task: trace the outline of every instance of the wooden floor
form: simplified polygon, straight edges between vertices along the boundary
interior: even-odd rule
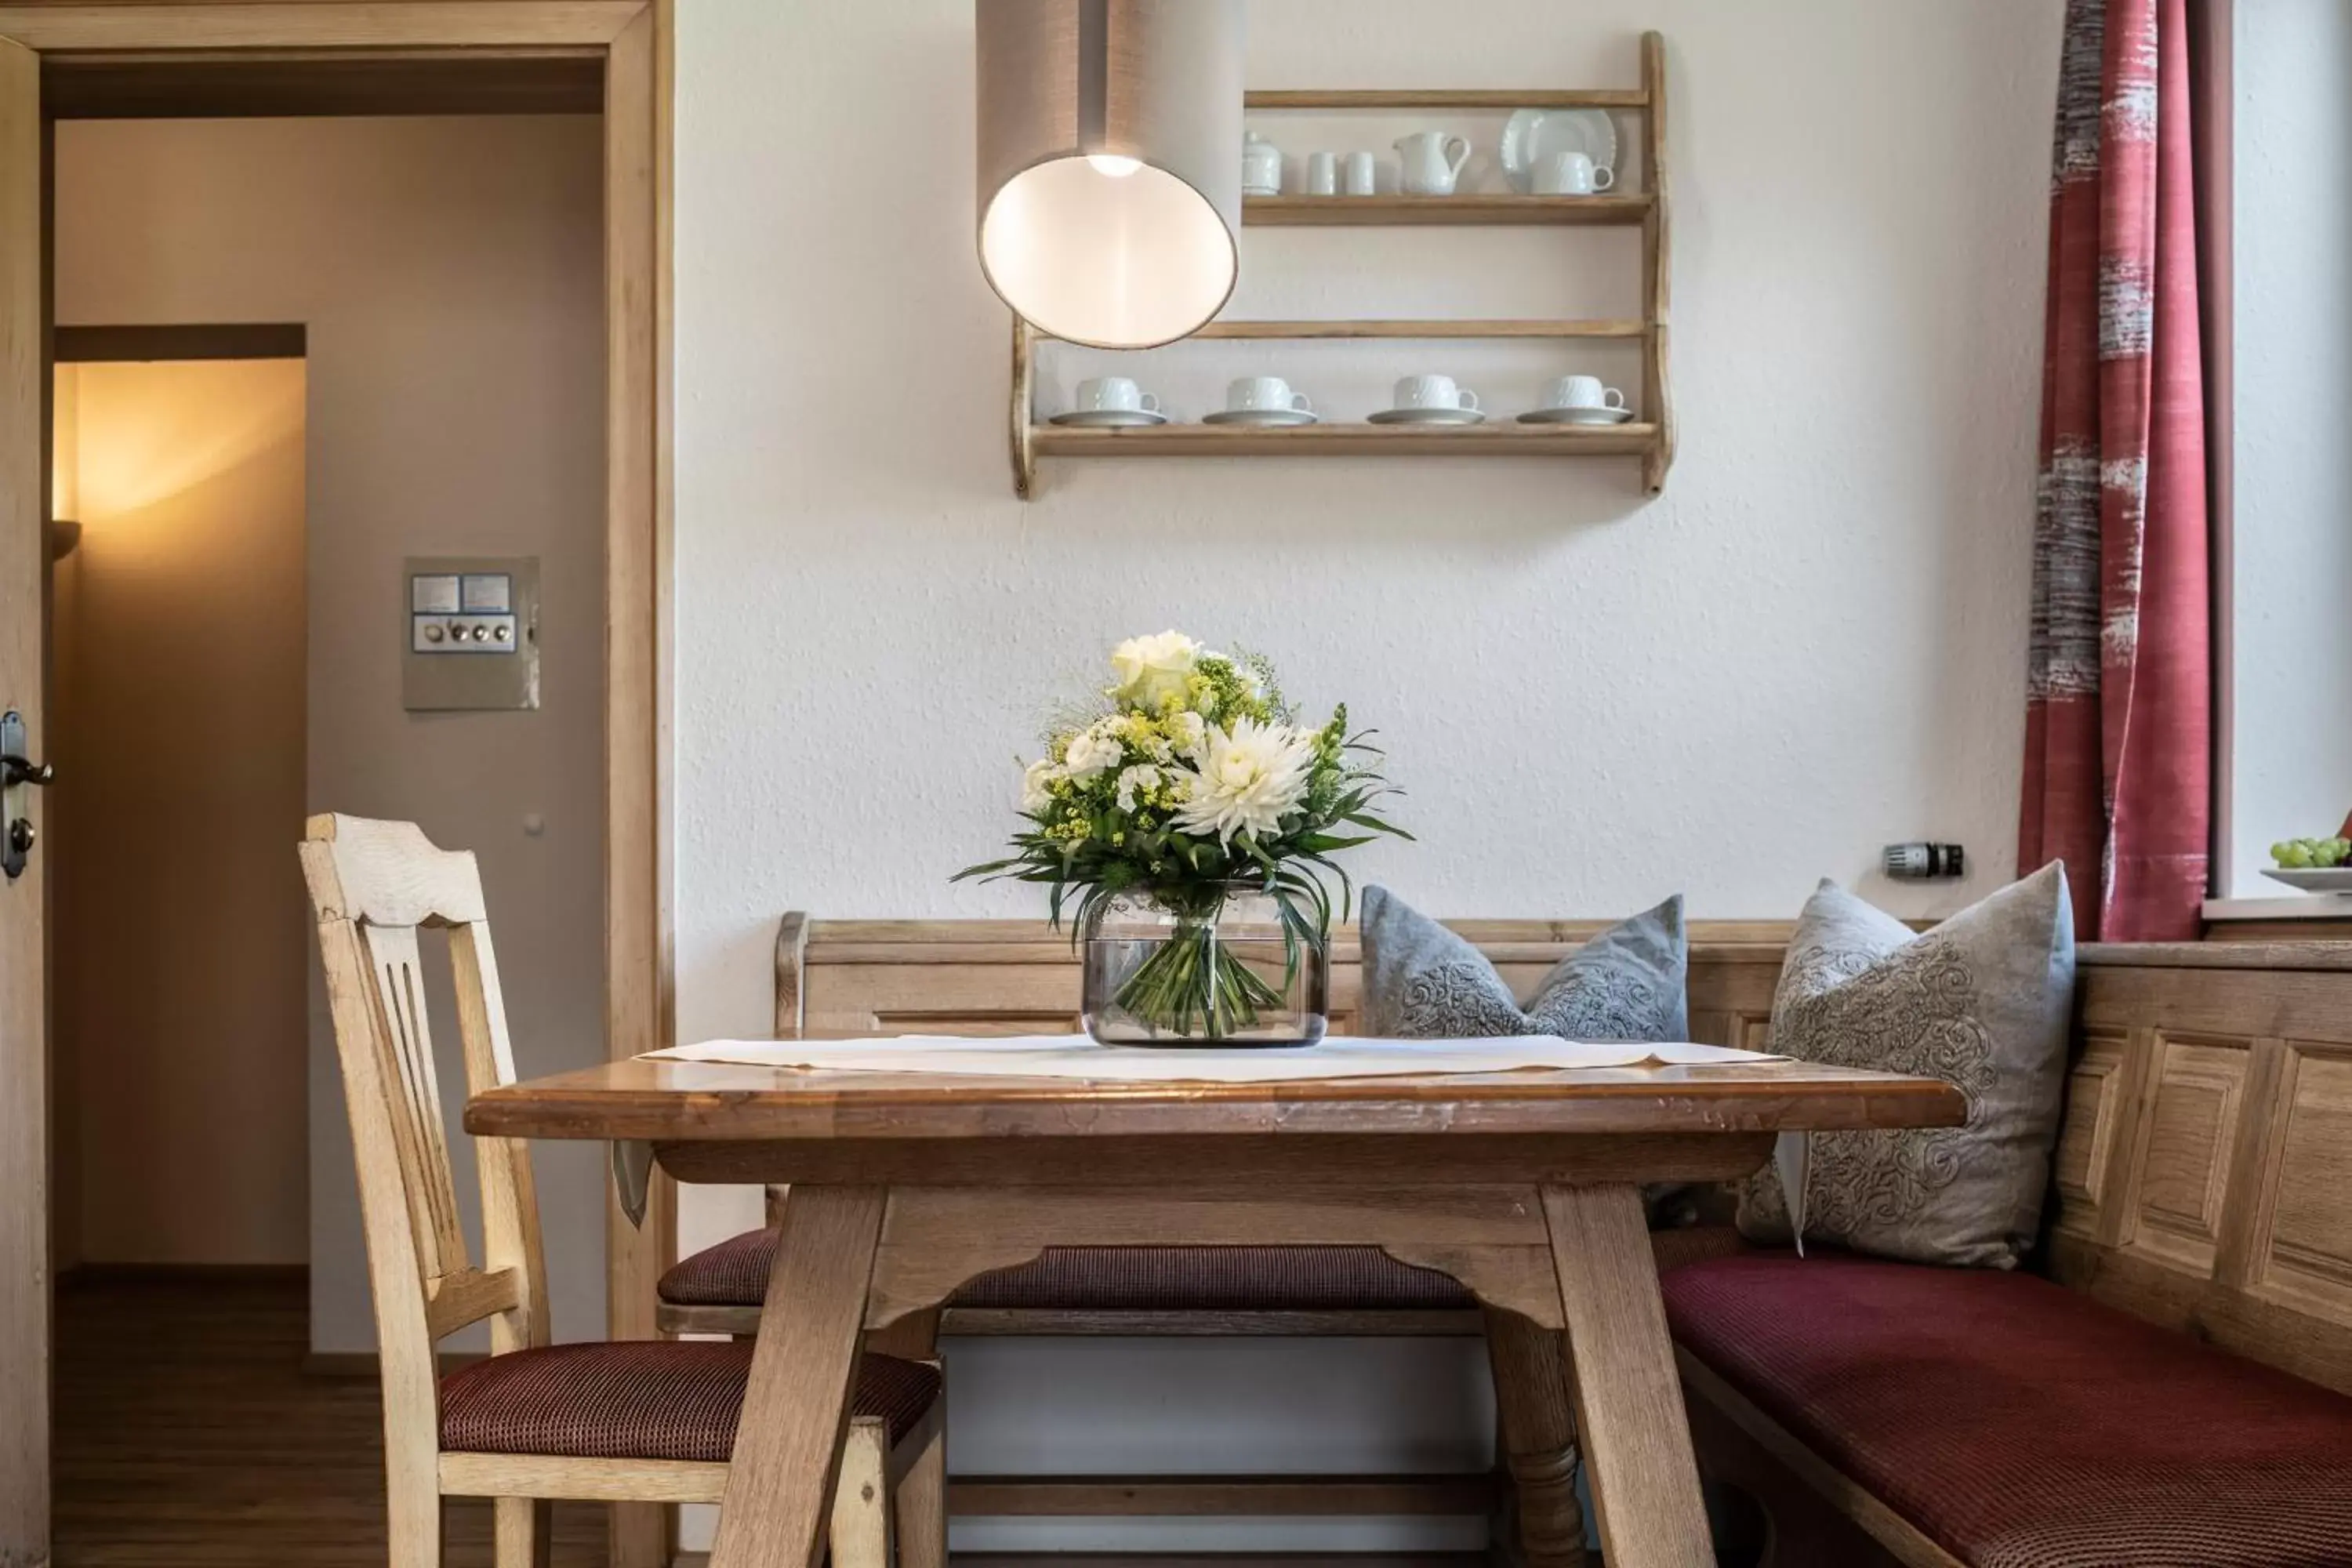
[[[251,1279],[68,1280],[57,1299],[56,1565],[59,1568],[171,1568],[180,1564],[378,1568],[385,1562],[379,1400],[373,1380],[305,1375],[307,1291],[298,1276]],[[557,1507],[556,1568],[604,1568],[604,1522],[601,1506]],[[488,1568],[488,1505],[464,1501],[448,1504],[448,1563],[452,1568]]]

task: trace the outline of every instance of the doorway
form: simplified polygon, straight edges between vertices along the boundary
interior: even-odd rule
[[[54,6],[0,3],[0,700],[23,711],[28,755],[47,751],[50,727],[42,699],[48,531],[50,228],[57,115],[98,118],[545,113],[589,90],[602,110],[600,353],[604,452],[592,515],[602,554],[600,805],[584,837],[597,880],[604,994],[592,1007],[604,1051],[625,1056],[665,1043],[668,1033],[667,740],[668,582],[667,157],[668,0],[389,0],[365,6],[319,6],[290,0],[129,7]],[[17,1196],[0,1217],[0,1562],[47,1562],[49,1552],[50,1175],[47,942],[51,858],[37,851],[22,875],[0,889],[0,1184]],[[665,1206],[643,1232],[606,1216],[607,1331],[621,1337],[651,1333],[652,1284],[667,1247]],[[661,1516],[641,1509],[615,1521],[614,1562],[648,1564],[662,1560]],[[12,766],[5,816],[43,829],[51,810]],[[394,816],[397,805],[335,803]]]
[[[51,908],[52,1244],[58,1279],[174,1270],[295,1271],[309,1257],[305,938],[300,909],[274,870],[304,818],[306,700],[304,447],[305,373],[299,328],[59,333],[56,365],[49,751],[55,772],[46,848],[58,866]],[[227,358],[238,340],[271,357]]]

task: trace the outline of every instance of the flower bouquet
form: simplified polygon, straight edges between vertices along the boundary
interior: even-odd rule
[[[1117,679],[1097,704],[1055,726],[1045,755],[1026,766],[1013,856],[967,868],[956,878],[1009,879],[1048,886],[1055,927],[1068,911],[1086,946],[1086,1026],[1103,1043],[1299,1045],[1321,1038],[1325,1025],[1326,949],[1336,879],[1345,917],[1352,885],[1330,856],[1383,835],[1410,837],[1370,810],[1388,791],[1364,735],[1349,735],[1344,705],[1320,729],[1299,726],[1265,659],[1211,651],[1174,630],[1122,642],[1110,656]]]

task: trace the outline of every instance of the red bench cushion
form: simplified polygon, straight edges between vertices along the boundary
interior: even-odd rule
[[[1054,1247],[1031,1263],[982,1276],[955,1294],[951,1305],[986,1308],[1137,1310],[1292,1310],[1468,1309],[1475,1299],[1448,1276],[1402,1264],[1370,1247]],[[773,1231],[747,1232],[681,1261],[660,1281],[660,1299],[676,1306],[761,1306],[775,1247]]]
[[[445,1377],[441,1390],[441,1442],[445,1450],[565,1457],[724,1462],[730,1458],[754,1348],[749,1342],[617,1342],[561,1345],[496,1355]],[[940,1388],[940,1373],[928,1365],[868,1353],[860,1358],[852,1414],[886,1421],[893,1444],[905,1437],[929,1409]]]
[[[2108,1564],[2220,1568],[2309,1568],[2352,1563],[2352,1400],[2145,1323],[2035,1277],[1818,1255],[1804,1260],[1780,1254],[1715,1259],[1669,1271],[1663,1285],[1675,1340],[1806,1445],[1963,1561],[1987,1568],[2094,1568]]]

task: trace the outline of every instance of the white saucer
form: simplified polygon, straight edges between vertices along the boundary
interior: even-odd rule
[[[1318,416],[1311,411],[1300,409],[1226,410],[1209,413],[1202,422],[1208,425],[1227,425],[1265,427],[1290,427],[1313,425],[1318,422]]]
[[[1614,426],[1629,422],[1633,416],[1631,409],[1580,407],[1549,407],[1532,410],[1518,416],[1518,422],[1531,425]]]
[[[1392,408],[1370,415],[1369,422],[1375,425],[1412,425],[1457,426],[1473,426],[1484,423],[1486,417],[1483,412],[1472,409],[1423,408]]]
[[[1170,417],[1164,413],[1149,410],[1100,409],[1071,411],[1051,416],[1049,424],[1064,426],[1118,429],[1152,427],[1167,423]]]

